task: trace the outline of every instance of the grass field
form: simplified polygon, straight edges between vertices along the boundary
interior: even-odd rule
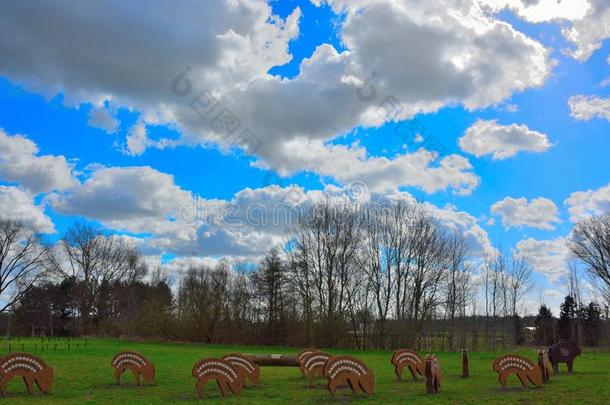
[[[202,357],[220,356],[228,352],[269,353],[297,353],[297,349],[290,348],[129,342],[106,339],[88,339],[86,349],[80,340],[78,351],[74,340],[68,352],[65,342],[59,343],[56,351],[33,352],[35,341],[22,340],[11,344],[13,350],[20,350],[23,343],[26,350],[42,357],[56,371],[52,395],[44,396],[38,392],[34,397],[27,395],[22,379],[15,379],[8,385],[9,395],[4,402],[14,404],[48,403],[55,404],[148,404],[220,402],[220,394],[215,384],[210,383],[207,387],[205,400],[198,400],[191,372],[193,364]],[[580,403],[610,403],[610,353],[585,352],[575,361],[575,374],[568,375],[563,364],[561,374],[552,378],[551,384],[541,389],[522,389],[516,377],[509,378],[510,388],[503,392],[497,380],[497,374],[491,369],[496,353],[470,353],[470,379],[460,379],[460,355],[456,353],[438,353],[443,373],[442,392],[437,396],[426,395],[423,379],[414,382],[409,379],[397,382],[389,361],[391,353],[382,351],[351,352],[330,350],[330,352],[356,355],[366,362],[374,371],[376,383],[376,394],[360,397],[357,402],[404,403],[414,401],[425,403],[550,403],[557,404]],[[347,389],[341,391],[333,400],[325,389],[325,380],[319,379],[317,388],[306,388],[306,382],[295,368],[266,367],[261,369],[261,385],[255,388],[246,388],[240,396],[227,398],[226,403],[266,404],[271,403],[325,403],[352,400],[351,392]],[[128,371],[124,376],[124,385],[120,387],[114,384],[113,371],[109,364],[112,357],[118,350],[134,350],[143,353],[156,364],[156,381],[154,385],[134,386],[132,376]],[[534,350],[522,350],[517,352],[534,359]],[[410,374],[405,369],[405,378]]]

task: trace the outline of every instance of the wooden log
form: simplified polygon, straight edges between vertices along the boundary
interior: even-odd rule
[[[264,367],[298,367],[297,356],[295,355],[273,354],[268,355],[266,354],[247,354],[247,356],[251,357],[257,365]]]

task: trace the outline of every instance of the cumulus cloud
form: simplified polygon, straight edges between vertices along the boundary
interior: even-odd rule
[[[609,184],[596,190],[590,190],[573,192],[564,202],[564,203],[568,208],[571,222],[576,222],[587,217],[599,215],[610,211],[610,184]]]
[[[225,148],[240,147],[279,171],[308,171],[333,177],[335,173],[319,173],[316,165],[301,158],[300,167],[290,163],[294,156],[285,152],[293,142],[319,145],[335,158],[342,153],[331,141],[354,128],[374,126],[411,117],[418,111],[429,112],[460,103],[470,110],[497,104],[516,92],[543,85],[553,66],[548,49],[483,10],[477,1],[447,0],[442,6],[420,1],[329,1],[335,10],[345,14],[340,31],[346,50],[340,53],[327,43],[318,47],[311,57],[302,61],[299,74],[290,80],[267,74],[270,68],[289,62],[288,42],[299,34],[299,8],[284,19],[275,16],[267,3],[245,0],[229,1],[184,1],[178,5],[159,2],[135,13],[127,3],[73,4],[44,1],[36,3],[37,13],[32,13],[27,1],[5,4],[0,15],[0,73],[30,89],[50,94],[63,92],[67,103],[109,104],[140,112],[143,124],[167,125],[180,131],[179,143]],[[456,193],[471,189],[474,183],[466,162],[458,157],[448,157],[442,168],[426,167],[426,177],[451,178],[441,187],[415,184],[425,190],[437,190],[457,185]],[[366,170],[376,170],[381,181],[393,189],[413,184],[411,175],[394,175],[409,165],[419,167],[427,158],[425,153],[388,162],[373,157]],[[126,150],[136,155],[157,143],[146,142],[142,128],[129,134]],[[245,129],[255,136],[260,148],[245,148],[240,137]],[[361,87],[374,73],[375,97],[362,96]],[[395,111],[380,113],[380,105],[390,98],[397,101]],[[172,82],[179,72],[186,72],[186,80],[180,80]],[[206,89],[206,110],[200,94]],[[388,166],[384,171],[375,167]]]
[[[546,134],[531,130],[525,125],[512,124],[510,125],[499,125],[496,120],[477,120],[473,125],[468,128],[463,136],[459,139],[459,143],[462,150],[478,157],[491,154],[494,160],[499,160],[506,159],[513,156],[522,151],[539,153],[545,151],[551,147],[551,145]]]
[[[49,202],[57,212],[68,215],[79,215],[98,220],[108,228],[135,233],[148,233],[161,236],[169,234],[175,239],[189,239],[195,236],[195,228],[177,220],[181,208],[191,203],[193,196],[175,184],[173,176],[146,167],[113,167],[97,169],[80,185],[71,189],[69,193],[52,195],[47,198]]]
[[[479,0],[480,3],[494,12],[498,12],[505,8],[509,8],[524,20],[534,23],[550,22],[555,21],[562,23],[562,36],[574,46],[563,51],[579,61],[586,61],[594,52],[602,47],[602,42],[610,36],[610,3],[606,0]]]
[[[554,20],[578,20],[584,18],[590,6],[586,1],[580,0],[479,0],[483,5],[497,12],[505,8],[508,8],[516,13],[520,17],[530,22],[536,23],[553,21]]]
[[[39,155],[39,150],[36,144],[22,135],[10,135],[0,128],[0,180],[12,183],[17,183],[34,194],[56,190],[66,190],[77,183],[72,174],[72,167],[63,156]]]
[[[570,110],[570,115],[577,120],[582,121],[587,121],[596,118],[602,118],[610,121],[610,98],[601,98],[594,96],[577,95],[570,97],[568,103]]]
[[[462,234],[465,238],[470,248],[473,255],[484,256],[489,253],[493,253],[495,250],[486,231],[478,224],[478,220],[473,216],[467,212],[458,210],[455,206],[449,204],[441,208],[428,204],[431,208],[434,215],[447,227]]]
[[[548,278],[551,283],[557,282],[568,273],[568,262],[570,254],[565,238],[559,238],[548,240],[538,240],[531,238],[518,241],[515,252],[523,257],[531,263],[535,271],[544,275]]]
[[[103,107],[95,107],[90,110],[89,115],[88,124],[91,126],[102,129],[108,133],[111,134],[117,131],[119,124],[118,118],[114,117],[107,107],[101,106]]]
[[[0,219],[5,220],[14,220],[19,222],[34,232],[51,233],[55,233],[55,227],[52,221],[44,212],[44,207],[34,204],[32,195],[24,191],[17,187],[11,186],[0,186]]]
[[[328,145],[318,141],[309,141],[305,139],[296,139],[285,144],[280,153],[285,157],[283,165],[274,168],[284,175],[293,173],[299,169],[303,169],[331,177],[345,184],[355,181],[362,181],[373,192],[392,192],[403,186],[407,186],[419,188],[429,193],[453,188],[454,194],[469,194],[479,185],[479,178],[472,170],[472,166],[468,160],[462,156],[454,154],[439,158],[438,153],[421,148],[413,153],[398,154],[392,157],[369,157],[365,148],[357,146]],[[263,161],[254,165],[269,168]]]
[[[602,42],[606,39],[610,37],[610,3],[606,0],[588,0],[589,6],[585,16],[581,19],[573,19],[571,26],[562,28],[562,35],[570,42],[574,45],[574,49],[565,50],[568,54],[581,61],[586,61],[594,52],[602,47]]]
[[[529,201],[525,198],[516,198],[507,197],[491,205],[490,209],[491,213],[500,216],[505,229],[509,229],[512,227],[520,228],[524,226],[534,227],[533,228],[549,230],[555,229],[554,223],[560,222],[558,215],[558,209],[554,202],[543,197],[535,198]]]
[[[149,167],[94,167],[83,182],[64,193],[54,193],[44,200],[58,213],[85,217],[99,222],[110,230],[128,232],[135,236],[141,249],[148,255],[158,256],[170,253],[179,257],[240,257],[254,259],[260,256],[270,247],[281,243],[300,217],[312,204],[322,201],[332,201],[339,204],[363,204],[394,197],[415,201],[410,194],[403,192],[387,194],[376,193],[367,189],[366,184],[354,183],[344,187],[329,185],[323,190],[306,190],[296,185],[281,187],[274,185],[256,189],[246,188],[238,192],[229,200],[206,199],[180,187],[172,176]],[[483,252],[492,247],[487,234],[478,224],[476,218],[451,206],[440,208],[427,203],[431,212],[448,227],[464,234],[475,253]]]

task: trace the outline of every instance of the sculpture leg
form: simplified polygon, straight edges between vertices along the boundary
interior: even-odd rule
[[[503,389],[505,389],[507,388],[506,381],[507,377],[504,373],[500,373],[502,374],[499,374],[498,380],[500,383]]]
[[[395,367],[395,374],[397,377],[398,381],[401,381],[402,378],[401,377],[403,366],[397,365]]]
[[[23,379],[27,388],[28,393],[31,395],[33,394],[32,387],[34,380],[31,376],[24,376]]]
[[[200,379],[196,384],[196,390],[197,388],[199,398],[202,398],[204,394],[204,388],[206,381],[207,380]]]
[[[355,396],[358,397],[360,393],[359,381],[352,381],[352,379],[348,378],[347,381],[350,388]]]
[[[6,388],[8,381],[5,377],[2,377],[0,380],[0,394],[2,397],[6,396]]]
[[[119,367],[115,368],[115,379],[116,385],[120,385],[120,378],[121,374],[125,371],[125,368],[123,367]]]
[[[216,381],[219,388],[221,392],[222,397],[225,398],[226,396],[226,388],[224,383],[219,379],[216,380]]]
[[[311,388],[315,387],[314,386],[313,382],[314,374],[314,370],[309,370],[307,374],[308,383],[308,387]]]
[[[132,368],[132,373],[133,373],[136,384],[136,385],[140,386],[141,381],[140,378],[140,370],[135,368]]]
[[[528,384],[527,379],[522,373],[517,373],[517,376],[521,383],[523,387],[523,388],[527,388]]]

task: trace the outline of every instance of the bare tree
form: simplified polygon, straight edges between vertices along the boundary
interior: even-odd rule
[[[393,293],[396,285],[394,263],[394,225],[388,216],[373,210],[364,210],[362,220],[364,230],[361,269],[367,277],[368,286],[371,290],[375,305],[377,325],[377,342],[380,348],[385,348],[386,328],[386,323],[388,319]]]
[[[513,253],[510,258],[507,268],[507,286],[510,299],[510,307],[511,315],[514,317],[518,316],[518,305],[526,294],[531,288],[532,265],[522,256],[517,255]]]
[[[317,307],[318,320],[321,328],[321,338],[331,346],[336,344],[342,332],[350,292],[358,281],[355,277],[358,268],[361,231],[358,226],[358,215],[352,208],[339,206],[328,201],[315,206],[299,221],[295,237],[294,256],[298,258],[299,267],[297,276],[301,285],[301,290],[304,283],[310,286],[313,291],[311,296],[312,304]]]
[[[118,236],[106,236],[96,229],[83,223],[77,223],[68,230],[60,243],[60,247],[54,266],[55,271],[64,277],[79,281],[78,297],[80,317],[79,330],[81,334],[85,334],[96,309],[95,303],[102,286],[106,287],[119,280],[141,276],[145,268],[139,258],[140,253]]]
[[[488,349],[495,351],[497,340],[497,317],[501,310],[503,284],[504,278],[503,273],[505,270],[505,264],[503,256],[500,250],[492,254],[488,254],[484,262],[484,277],[485,299],[486,321],[486,337]]]
[[[469,249],[466,240],[462,234],[456,231],[451,231],[448,236],[447,247],[448,260],[449,264],[448,269],[447,286],[445,307],[449,323],[449,328],[448,341],[450,350],[455,350],[455,344],[454,340],[455,334],[455,322],[456,316],[461,316],[465,313],[466,299],[466,291],[468,280],[468,275],[466,272],[466,262]]]
[[[421,344],[424,322],[431,317],[438,304],[438,293],[441,288],[441,281],[448,268],[446,234],[436,221],[425,209],[421,207],[414,217],[410,234],[410,244],[413,251],[413,267],[411,271],[412,277],[410,283],[411,291],[408,319],[413,323],[412,336],[419,346]]]
[[[4,302],[0,307],[0,313],[7,311],[45,274],[49,263],[49,252],[47,247],[43,245],[39,236],[26,230],[19,222],[7,220],[0,220],[0,295],[4,297]]]
[[[572,236],[568,242],[568,246],[571,252],[579,259],[585,263],[587,270],[596,282],[606,301],[610,304],[610,213],[607,212],[602,215],[585,219],[577,223],[573,229]]]

